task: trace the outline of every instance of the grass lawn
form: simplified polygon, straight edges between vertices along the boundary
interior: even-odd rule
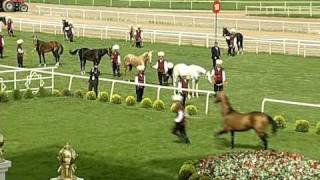
[[[188,132],[192,142],[189,146],[178,142],[170,133],[174,115],[169,112],[171,91],[163,91],[160,98],[166,102],[166,112],[160,112],[143,109],[137,106],[133,107],[69,98],[43,98],[0,104],[0,132],[4,134],[7,140],[5,146],[6,158],[14,162],[8,174],[8,180],[35,180],[46,179],[56,176],[57,162],[56,156],[60,148],[68,142],[72,144],[80,155],[77,162],[78,170],[78,176],[90,180],[99,179],[134,179],[139,180],[162,179],[176,179],[179,168],[184,161],[230,150],[228,134],[221,139],[214,138],[212,133],[220,128],[220,120],[219,107],[211,101],[209,115],[204,115],[205,96],[187,102],[196,105],[200,110],[200,114],[190,118],[188,124]],[[229,83],[226,87],[226,91],[229,96],[234,108],[243,112],[260,110],[260,103],[264,97],[314,103],[320,103],[319,89],[320,85],[319,80],[320,76],[319,72],[320,62],[317,58],[305,58],[292,56],[245,53],[245,56],[228,57],[224,56],[224,65]],[[320,113],[317,109],[275,104],[267,104],[266,112],[273,116],[279,114],[285,115],[289,126],[270,139],[270,148],[277,150],[298,152],[314,159],[320,159],[320,147],[319,136],[315,134],[315,124],[319,121]],[[188,46],[179,46],[164,44],[153,44],[145,43],[145,49],[132,49],[127,42],[118,40],[102,40],[91,38],[76,39],[75,43],[64,42],[62,36],[57,36],[46,34],[40,34],[40,38],[44,40],[56,40],[64,43],[65,51],[58,71],[73,74],[79,74],[80,70],[78,57],[69,55],[68,51],[75,48],[84,47],[109,47],[115,43],[119,43],[122,56],[129,53],[139,54],[147,50],[154,50],[156,55],[158,50],[164,50],[168,59],[176,63],[181,62],[195,63],[208,69],[211,67],[210,52],[207,48]],[[17,33],[17,37],[13,38],[6,37],[5,59],[0,60],[1,64],[16,66],[15,51],[17,38],[23,38],[25,42],[24,46],[27,52],[25,63],[26,67],[37,67],[38,61],[32,45],[32,33]],[[236,151],[243,149],[260,149],[259,140],[253,132],[236,133]],[[305,119],[310,121],[311,125],[310,132],[303,134],[294,131],[294,124],[296,119]],[[112,78],[109,58],[105,57],[100,66],[102,77]],[[116,85],[116,92],[123,96],[134,95],[134,87],[121,85]],[[156,72],[148,66],[146,74],[148,83],[157,83]],[[74,80],[73,90],[80,89],[87,90],[87,81]],[[61,90],[67,87],[69,79],[57,78],[55,86]],[[147,88],[145,93],[146,97],[155,98],[156,90]],[[205,79],[201,79],[200,89],[212,89]],[[107,83],[101,83],[100,90],[109,91],[111,85]],[[52,55],[48,55],[48,64],[53,65]],[[88,71],[92,63],[87,63]],[[22,82],[18,87],[24,87]]]

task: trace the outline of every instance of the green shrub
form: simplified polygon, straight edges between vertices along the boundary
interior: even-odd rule
[[[320,135],[320,122],[318,122],[316,126],[316,134]]]
[[[127,96],[125,100],[126,105],[129,106],[133,106],[136,102],[135,97],[133,96]]]
[[[78,90],[74,92],[74,97],[82,99],[84,98],[84,93],[80,90]]]
[[[176,103],[175,102],[173,103],[172,104],[170,108],[170,111],[176,113],[177,113],[176,108]]]
[[[72,96],[72,94],[70,90],[69,89],[65,89],[61,92],[62,96]]]
[[[140,103],[140,105],[144,108],[151,108],[152,106],[152,100],[149,98],[144,98]]]
[[[1,91],[0,94],[0,103],[4,103],[9,101],[9,97],[7,93],[3,91]]]
[[[274,118],[275,122],[277,123],[277,127],[281,129],[285,128],[286,126],[286,122],[285,118],[281,115],[276,115]]]
[[[154,100],[153,107],[154,109],[158,111],[163,111],[165,109],[165,105],[163,101],[161,100],[156,100],[155,102]]]
[[[207,176],[195,173],[191,176],[191,179],[194,180],[209,180],[211,179]],[[220,178],[216,178],[213,180],[222,180]]]
[[[18,100],[22,99],[22,95],[20,90],[19,89],[15,89],[14,91],[13,89],[13,93],[12,96],[14,100]]]
[[[37,93],[37,96],[40,97],[44,97],[49,96],[49,92],[42,86],[40,87],[39,88],[39,89]]]
[[[181,167],[179,171],[178,178],[180,180],[189,180],[189,179],[192,175],[196,173],[196,169],[193,162],[192,161],[188,161],[184,163]]]
[[[88,91],[86,94],[86,99],[89,100],[96,100],[96,95],[94,91]]]
[[[31,89],[27,89],[24,93],[24,98],[27,99],[31,99],[35,96],[34,95]]]
[[[109,94],[106,92],[100,92],[99,97],[99,101],[104,102],[108,102],[109,98]]]
[[[52,92],[52,96],[57,97],[58,97],[62,96],[61,92],[58,90],[54,89]]]
[[[111,102],[115,104],[121,104],[122,102],[121,96],[118,94],[114,94],[113,96],[112,94]]]
[[[309,122],[306,120],[297,120],[295,126],[296,124],[296,129],[294,129],[298,132],[308,132],[309,130]]]
[[[198,110],[196,106],[192,105],[187,105],[186,108],[186,112],[190,115],[196,115],[198,112]]]

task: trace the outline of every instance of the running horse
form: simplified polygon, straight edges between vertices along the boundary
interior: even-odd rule
[[[133,67],[138,67],[136,66],[142,65],[146,67],[146,66],[148,62],[151,63],[152,59],[152,55],[153,51],[148,51],[139,56],[136,56],[132,54],[129,54],[124,57],[124,64],[123,62],[125,75],[126,78],[126,74],[129,70],[131,72]],[[128,79],[129,81],[130,79],[130,73]]]
[[[87,60],[90,61],[92,61],[94,65],[99,65],[101,60],[103,56],[107,54],[111,59],[112,51],[112,49],[110,48],[94,49],[84,48],[80,48],[82,49],[78,49],[68,52],[72,55],[74,55],[78,54],[79,56],[80,62],[81,74],[85,74],[85,65]]]
[[[59,66],[60,62],[60,57],[63,53],[64,50],[63,45],[56,41],[51,41],[47,42],[39,40],[40,39],[36,36],[33,36],[33,43],[35,47],[39,57],[39,66],[43,65],[42,64],[42,57],[44,61],[44,66],[46,66],[45,52],[46,53],[52,52],[54,57],[55,57],[56,64],[54,65]]]
[[[236,45],[232,44],[231,39],[233,35],[226,27],[223,27],[223,31],[222,36],[226,38],[226,40],[228,47],[228,55],[232,55],[232,52],[234,55],[235,51],[234,46]],[[243,41],[244,37],[243,37],[242,33],[238,32],[233,32],[234,34],[234,38],[236,39],[234,43],[237,45],[238,55],[239,53],[240,52],[241,52],[243,56]]]
[[[222,91],[217,94],[215,103],[220,103],[222,119],[222,127],[223,129],[216,134],[218,136],[226,133],[231,132],[231,147],[234,148],[234,136],[235,132],[242,132],[254,129],[256,133],[262,141],[264,145],[264,149],[267,149],[268,145],[268,139],[267,141],[268,135],[266,131],[270,123],[274,134],[277,130],[277,123],[270,116],[265,113],[261,112],[240,113],[233,109],[226,94]]]

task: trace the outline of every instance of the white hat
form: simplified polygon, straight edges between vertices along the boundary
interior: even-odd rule
[[[24,41],[22,39],[18,39],[20,40],[17,40],[17,44],[22,44]]]
[[[173,101],[182,101],[183,99],[183,97],[182,96],[177,94],[178,95],[173,95],[172,98]]]
[[[223,62],[221,59],[217,59],[216,62],[217,65],[221,65]]]
[[[141,28],[141,25],[137,25],[138,28]]]
[[[168,68],[171,69],[175,66],[174,65],[172,62],[168,62],[167,65]]]
[[[119,50],[119,45],[116,44],[112,46],[112,50]]]
[[[158,56],[164,56],[166,54],[162,51],[159,51],[158,54]]]
[[[146,66],[140,65],[138,67],[137,65],[137,70],[140,71],[144,71],[145,67]]]

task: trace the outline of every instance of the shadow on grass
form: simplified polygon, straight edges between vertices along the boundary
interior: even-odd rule
[[[260,150],[264,148],[260,145],[243,144],[236,143],[238,142],[235,139],[234,149],[239,148],[239,149],[256,150]],[[230,147],[231,150],[231,136],[230,138],[224,137],[222,138],[216,138],[216,143],[220,145],[220,146],[229,147]],[[259,143],[261,142],[256,142]]]

